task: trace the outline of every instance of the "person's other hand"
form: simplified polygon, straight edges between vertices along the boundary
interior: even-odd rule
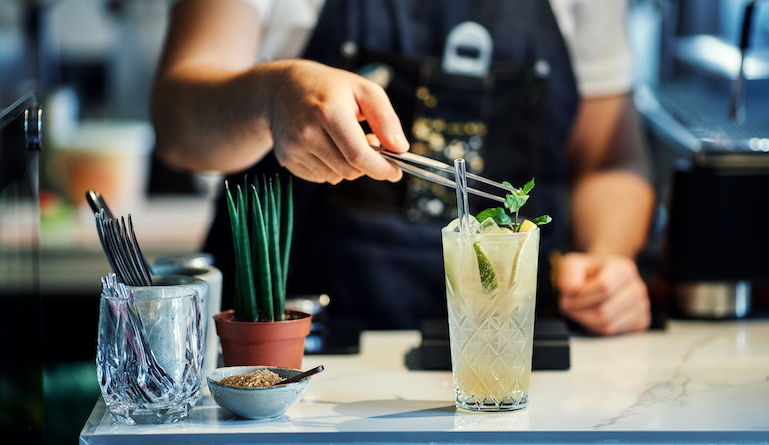
[[[647,330],[650,324],[650,305],[647,288],[640,276],[635,262],[628,257],[617,255],[594,255],[578,253],[570,253],[563,256],[559,262],[557,283],[560,293],[559,308],[562,313],[591,332],[603,335],[611,335],[626,332]]]
[[[345,180],[352,180],[364,175],[379,180],[398,181],[402,176],[402,171],[391,164],[368,145],[372,141],[378,141],[385,149],[395,152],[404,152],[408,150],[408,144],[399,120],[384,90],[378,85],[356,74],[308,61],[290,61],[282,72],[282,77],[277,83],[274,91],[268,117],[276,157],[281,164],[297,176],[312,182],[327,182],[335,184]],[[359,122],[363,120],[367,122],[376,137],[366,136]]]

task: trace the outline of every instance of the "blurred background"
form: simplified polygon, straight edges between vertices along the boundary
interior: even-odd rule
[[[154,135],[148,120],[149,96],[166,29],[170,5],[169,0],[0,0],[0,109],[7,108],[32,89],[43,109],[43,147],[39,154],[39,230],[38,288],[33,292],[39,300],[40,319],[24,329],[40,332],[39,355],[41,385],[30,384],[19,408],[11,403],[18,393],[7,369],[15,365],[12,357],[4,356],[0,387],[3,400],[0,427],[31,440],[49,443],[74,443],[99,394],[94,366],[99,279],[109,271],[83,195],[89,187],[101,192],[117,216],[131,214],[145,254],[150,258],[194,251],[200,247],[210,220],[219,177],[216,173],[193,175],[168,170],[152,158]],[[659,200],[649,244],[639,260],[656,305],[665,316],[708,318],[758,317],[766,313],[766,261],[762,256],[769,246],[769,232],[763,227],[769,216],[762,194],[769,188],[769,5],[747,0],[635,0],[627,18],[636,59],[636,104],[644,119],[648,150]],[[19,278],[10,273],[9,246],[19,241],[0,223],[0,286]],[[699,304],[706,296],[721,295],[726,301],[718,307]],[[10,204],[0,194],[0,221]],[[755,7],[747,28],[744,19],[747,6]],[[18,315],[4,309],[4,326]],[[18,334],[3,329],[4,344]]]

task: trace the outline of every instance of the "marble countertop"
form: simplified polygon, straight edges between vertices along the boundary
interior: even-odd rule
[[[305,356],[304,369],[323,364],[327,370],[313,378],[303,401],[282,417],[267,421],[240,420],[218,407],[210,397],[204,397],[185,423],[151,426],[124,426],[113,423],[100,399],[81,432],[81,444],[129,443],[141,436],[141,443],[454,443],[575,443],[598,442],[645,443],[702,443],[769,442],[769,321],[762,320],[717,322],[671,321],[665,330],[606,338],[571,337],[571,369],[567,371],[534,371],[531,381],[530,407],[514,413],[484,414],[458,412],[453,405],[451,372],[408,370],[403,363],[405,354],[420,343],[417,331],[365,332],[361,339],[362,352],[354,356]]]

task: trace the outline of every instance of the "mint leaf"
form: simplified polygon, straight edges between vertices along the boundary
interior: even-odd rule
[[[506,201],[505,206],[510,213],[515,213],[525,204],[529,197],[528,195],[524,195],[508,194],[506,197]]]
[[[518,211],[527,201],[529,197],[528,193],[534,188],[534,180],[533,178],[516,192],[512,192],[506,195],[506,201],[505,206],[509,212],[513,213]],[[503,182],[503,185],[511,186],[508,182]]]
[[[497,225],[504,224],[509,224],[513,222],[502,207],[498,207],[496,208],[491,208],[481,211],[476,217],[479,223],[481,223],[490,217],[493,218]]]
[[[552,217],[548,215],[543,215],[538,217],[531,220],[531,222],[532,222],[538,226],[550,223],[552,221]]]
[[[524,185],[520,190],[520,194],[524,195],[528,195],[528,194],[534,187],[534,178],[532,178],[529,182]]]

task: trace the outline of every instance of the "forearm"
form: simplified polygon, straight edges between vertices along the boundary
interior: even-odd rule
[[[255,9],[246,3],[238,0],[189,0],[176,3],[172,11],[168,32],[154,87],[150,111],[157,137],[156,154],[173,167],[189,170],[208,170],[231,172],[244,169],[263,157],[271,147],[271,136],[265,118],[267,103],[265,94],[275,76],[271,65],[257,66],[261,28],[261,18]]]
[[[269,91],[274,90],[284,64],[265,64],[240,73],[233,73],[208,67],[200,68],[192,66],[182,67],[159,75],[153,92],[151,114],[157,137],[156,154],[168,164],[177,168],[196,171],[207,170],[229,172],[242,170],[259,161],[272,147],[272,138],[267,118]]]
[[[577,249],[584,252],[602,254],[619,254],[631,257],[635,256],[645,243],[654,203],[654,192],[647,179],[648,171],[643,147],[639,120],[630,95],[620,95],[583,100],[570,142],[569,151],[572,180],[571,210],[574,242]]]
[[[591,173],[582,177],[574,183],[571,200],[571,211],[575,248],[580,251],[597,254],[619,254],[633,258],[643,248],[648,232],[654,204],[654,192],[648,181],[635,173],[619,170],[609,170]]]
[[[394,152],[404,152],[409,148],[400,123],[384,90],[378,85],[355,74],[306,60],[281,60],[258,64],[258,55],[261,32],[259,12],[245,2],[233,0],[189,0],[175,4],[153,94],[151,116],[156,129],[158,156],[172,166],[189,170],[213,170],[228,173],[245,170],[273,150],[277,161],[294,175],[308,181],[336,183],[365,175],[378,180],[398,181],[402,173],[370,147],[370,143],[359,122],[365,119],[383,147]]]

